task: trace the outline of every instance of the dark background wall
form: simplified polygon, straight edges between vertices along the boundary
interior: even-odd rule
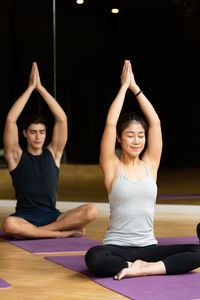
[[[120,75],[124,59],[130,59],[132,63],[136,81],[157,110],[162,123],[164,146],[161,166],[172,167],[187,167],[200,166],[199,151],[199,88],[200,46],[200,4],[198,0],[123,0],[119,1],[93,0],[85,0],[84,5],[78,5],[72,0],[56,0],[56,83],[57,99],[68,115],[69,125],[69,139],[65,152],[68,163],[98,163],[99,146],[107,111],[120,86]],[[32,61],[38,62],[42,82],[49,92],[53,94],[53,78],[54,74],[53,55],[53,13],[51,0],[34,1],[16,0],[8,0],[1,3],[0,29],[1,33],[1,58],[0,81],[1,106],[0,129],[0,148],[3,147],[2,139],[3,129],[7,112],[13,103],[26,88]],[[42,112],[50,123],[47,143],[50,139],[53,119],[47,107],[38,94],[34,92],[18,123],[20,129],[25,114],[35,112]],[[123,111],[139,110],[134,96],[128,91]],[[110,9],[115,6],[120,9],[120,13],[116,15],[111,14]],[[20,133],[20,141],[23,141]]]

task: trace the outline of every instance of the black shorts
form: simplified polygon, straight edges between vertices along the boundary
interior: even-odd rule
[[[24,219],[36,226],[38,227],[41,226],[47,225],[57,220],[58,216],[62,213],[59,210],[55,209],[51,209],[47,207],[39,207],[37,208],[29,208],[19,209],[14,213],[9,216],[12,216],[19,217]]]

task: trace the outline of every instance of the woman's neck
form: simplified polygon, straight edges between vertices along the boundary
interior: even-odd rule
[[[123,163],[125,165],[129,165],[136,166],[140,164],[141,162],[140,158],[138,157],[140,156],[132,157],[131,157],[127,155],[125,155],[122,153],[120,157],[120,159]]]

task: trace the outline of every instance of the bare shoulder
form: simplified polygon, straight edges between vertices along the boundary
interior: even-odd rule
[[[51,144],[49,144],[46,148],[50,151],[54,159],[55,163],[58,168],[60,168],[60,163],[62,156],[62,152],[56,151],[55,152]]]
[[[111,191],[114,184],[117,179],[120,169],[121,163],[119,158],[115,155],[112,160],[111,160],[102,168],[102,166],[101,165],[102,170],[103,170],[104,177],[104,181],[106,189],[107,189],[108,193]]]
[[[149,156],[144,154],[142,157],[142,161],[144,162],[148,169],[155,181],[156,183],[157,179],[157,174],[159,165],[157,164],[148,157]]]

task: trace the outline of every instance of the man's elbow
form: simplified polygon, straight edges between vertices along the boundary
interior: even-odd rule
[[[12,123],[16,123],[16,117],[15,119],[12,115],[8,114],[6,118],[6,123],[11,124]]]
[[[67,116],[65,114],[61,116],[58,116],[60,117],[56,119],[57,122],[65,124],[67,123]]]

